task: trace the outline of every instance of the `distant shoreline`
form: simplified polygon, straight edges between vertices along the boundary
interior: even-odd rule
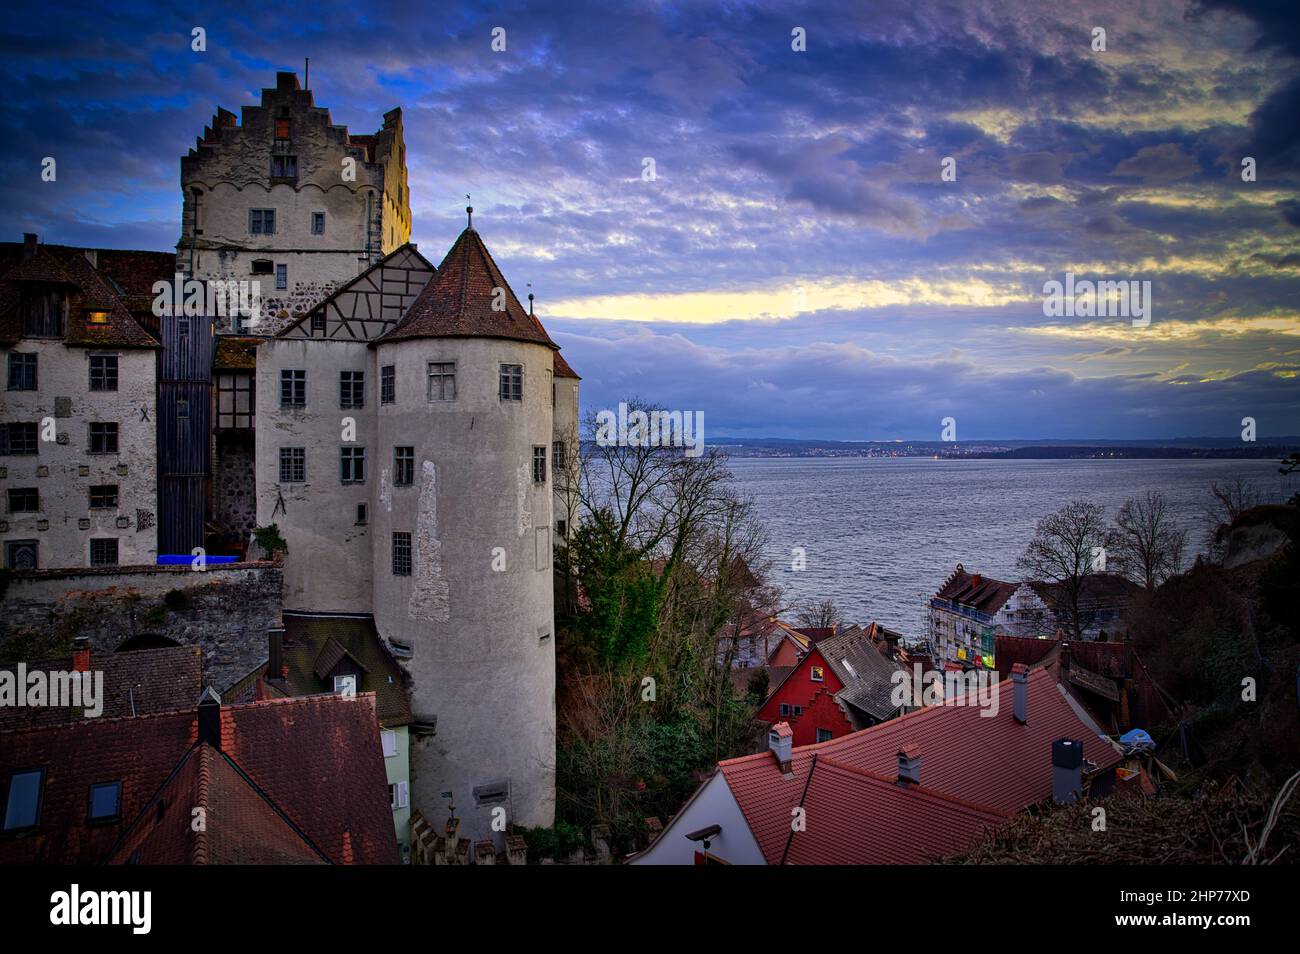
[[[1107,460],[1111,459],[1262,460],[1280,461],[1300,448],[1299,438],[1294,443],[1227,446],[1172,446],[1129,444],[1098,445],[1092,444],[1045,444],[1010,446],[996,442],[933,444],[920,442],[855,444],[832,442],[810,442],[752,443],[721,440],[707,444],[733,458],[804,459],[852,459],[937,458],[943,460]]]

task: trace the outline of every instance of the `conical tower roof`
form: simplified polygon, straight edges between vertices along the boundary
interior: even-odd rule
[[[413,338],[450,337],[487,337],[533,342],[556,348],[539,321],[521,305],[476,230],[471,227],[462,232],[445,257],[433,277],[408,309],[401,324],[377,340],[383,342]],[[493,303],[501,300],[504,310],[494,310]]]

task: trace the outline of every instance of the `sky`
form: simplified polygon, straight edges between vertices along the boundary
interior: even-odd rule
[[[1300,434],[1300,8],[1287,0],[1064,2],[596,3],[349,3],[31,4],[23,0],[0,26],[0,72],[9,96],[0,120],[0,241],[37,231],[44,242],[169,251],[179,237],[179,162],[219,105],[236,111],[309,56],[315,102],[356,133],[374,132],[386,110],[402,106],[414,221],[412,239],[436,263],[464,226],[465,194],[472,194],[476,227],[520,298],[533,286],[540,318],[582,378],[585,412],[634,397],[672,410],[703,411],[707,436],[938,440],[949,416],[959,439],[1235,437],[1250,416],[1260,437]],[[1150,282],[1150,320],[1045,314],[1044,285],[1076,279]],[[58,159],[57,182],[40,181],[44,156]],[[194,27],[206,30],[206,51],[190,49]],[[493,29],[504,29],[505,50],[493,51]]]

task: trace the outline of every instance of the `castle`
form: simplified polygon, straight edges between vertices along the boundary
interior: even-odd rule
[[[87,551],[86,534],[39,541],[39,554],[14,547],[6,531],[6,565],[20,568],[150,563],[195,547],[243,549],[253,525],[277,525],[287,544],[282,607],[286,612],[372,617],[376,632],[409,675],[414,724],[410,735],[411,805],[431,819],[456,814],[466,838],[499,836],[501,824],[550,825],[555,817],[555,636],[553,554],[572,524],[572,482],[564,477],[577,452],[578,378],[534,314],[507,282],[474,226],[472,208],[466,227],[437,266],[410,242],[410,207],[400,109],[385,114],[383,129],[371,136],[352,136],[284,72],[240,120],[221,109],[181,165],[184,210],[174,269],[188,280],[261,281],[262,313],[253,321],[152,315],[111,302],[112,335],[92,340],[133,368],[127,404],[113,409],[90,393],[75,404],[73,433],[111,412],[132,437],[129,482],[110,516],[121,524],[120,505],[142,514],[131,523],[131,545]],[[96,273],[92,257],[29,249],[14,269],[0,274],[0,351],[40,354],[40,389],[80,361],[91,312],[79,313],[86,294],[58,283],[71,257],[77,278],[105,298],[124,289]],[[10,389],[32,385],[33,397],[0,406],[6,456],[36,440],[25,418],[38,418],[52,399],[39,392],[29,359],[8,357]],[[72,489],[75,459],[90,448],[70,447],[66,468],[41,496],[12,498],[39,512],[94,491]],[[31,295],[58,286],[59,304],[38,307]],[[126,483],[128,461],[104,463]]]

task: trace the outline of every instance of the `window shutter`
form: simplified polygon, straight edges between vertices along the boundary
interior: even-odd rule
[[[397,783],[397,808],[406,808],[409,804],[409,783],[406,781],[401,781]]]

